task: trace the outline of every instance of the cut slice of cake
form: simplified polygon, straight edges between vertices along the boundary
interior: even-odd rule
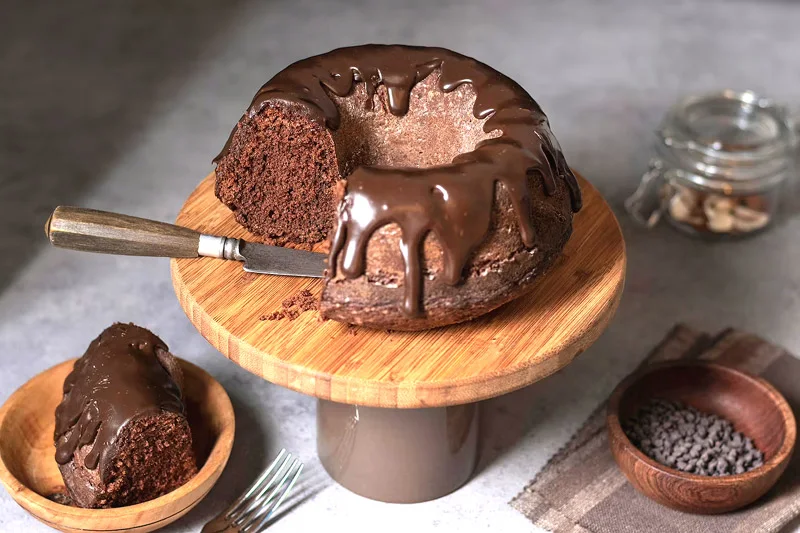
[[[114,324],[93,341],[64,382],[64,397],[57,409],[55,433],[56,459],[70,497],[75,505],[88,508],[120,507],[147,501],[167,493],[184,484],[196,474],[197,469],[182,391],[183,376],[179,364],[162,340],[146,329],[130,324]]]

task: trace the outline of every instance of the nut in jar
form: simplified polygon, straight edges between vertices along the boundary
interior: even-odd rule
[[[771,223],[773,211],[770,207],[770,201],[766,195],[755,194],[742,196],[728,196],[717,193],[699,191],[690,187],[678,184],[665,184],[662,194],[666,201],[668,215],[673,223],[685,226],[692,231],[719,234],[746,234],[764,229]]]
[[[720,236],[741,236],[753,234],[769,227],[779,213],[779,198],[785,185],[795,178],[795,152],[798,136],[795,124],[784,108],[749,91],[739,93],[727,90],[722,92],[690,97],[678,102],[667,114],[657,132],[656,153],[636,192],[626,202],[626,208],[634,218],[650,228],[664,216],[676,228],[695,235]]]

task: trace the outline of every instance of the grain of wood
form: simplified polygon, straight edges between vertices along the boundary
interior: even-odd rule
[[[52,213],[45,226],[45,232],[52,243],[59,247],[96,253],[169,257],[197,257],[200,234],[192,230],[164,223],[126,215],[70,206],[59,206]]]
[[[615,216],[595,188],[580,177],[585,206],[574,218],[574,232],[562,255],[548,273],[539,280],[527,294],[489,314],[467,323],[419,332],[391,332],[361,328],[355,329],[334,321],[320,322],[317,312],[305,312],[294,320],[258,320],[279,309],[283,300],[306,288],[318,296],[322,288],[322,280],[261,275],[243,272],[240,264],[208,258],[172,260],[171,267],[173,284],[181,305],[196,328],[214,347],[242,367],[278,385],[327,400],[375,407],[406,408],[443,406],[472,402],[510,392],[555,373],[598,338],[615,312],[624,286],[626,258],[624,242]],[[215,198],[213,172],[193,192],[178,215],[177,223],[205,233],[257,240],[235,221],[230,211]]]
[[[235,426],[233,408],[223,387],[207,373],[193,364],[180,360],[184,376],[184,395],[196,453],[199,459],[200,470],[197,475],[184,485],[159,498],[136,505],[109,509],[86,509],[57,504],[47,497],[65,491],[64,484],[56,462],[53,438],[56,407],[62,399],[63,381],[74,365],[74,359],[60,364],[34,377],[11,396],[0,410],[0,481],[14,500],[34,517],[51,527],[67,533],[124,532],[146,533],[162,528],[183,516],[203,499],[217,481],[226,464],[232,448]]]

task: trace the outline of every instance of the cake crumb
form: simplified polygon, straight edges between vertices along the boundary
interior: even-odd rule
[[[66,489],[62,490],[64,491],[55,492],[51,494],[47,497],[49,500],[61,505],[77,507],[70,496],[66,493]]]
[[[280,310],[260,316],[259,320],[263,321],[268,320],[279,320],[284,319],[293,320],[299,317],[301,313],[313,310],[318,310],[319,304],[317,297],[313,295],[310,290],[305,289],[292,296],[284,300],[281,305],[282,307]]]

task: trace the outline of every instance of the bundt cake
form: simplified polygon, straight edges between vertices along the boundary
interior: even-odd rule
[[[540,107],[517,83],[478,61],[445,49],[391,45],[367,45],[339,49],[294,63],[264,84],[234,129],[216,162],[216,194],[245,228],[272,244],[294,246],[328,242],[329,266],[320,305],[321,316],[353,324],[400,330],[418,330],[455,323],[477,317],[523,294],[559,254],[571,234],[573,213],[581,208],[580,190]]]
[[[181,369],[163,341],[149,331],[131,324],[114,324],[93,341],[65,380],[63,402],[57,407],[55,429],[56,459],[72,503],[85,508],[119,507],[149,500],[171,491],[187,482],[197,471],[191,436],[181,392],[183,380]]]

